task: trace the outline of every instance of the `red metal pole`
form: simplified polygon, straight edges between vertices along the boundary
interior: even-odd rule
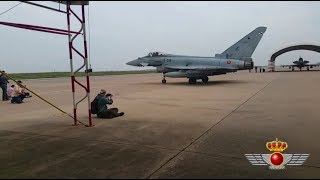
[[[52,31],[50,30],[54,31],[52,32],[57,31],[61,33],[63,32],[65,33],[69,33],[69,31],[67,30],[55,28],[53,28],[42,26],[29,25],[25,24],[13,23],[8,22],[4,22],[0,21],[0,24],[11,26],[18,27],[18,28],[20,27],[21,28],[26,27],[32,29],[30,28],[35,29],[45,30],[49,30]],[[71,31],[70,31],[71,33],[80,34],[79,32]]]
[[[77,122],[77,110],[75,100],[75,86],[74,81],[75,83],[75,78],[73,70],[73,66],[72,51],[72,43],[70,31],[70,6],[68,3],[67,8],[67,21],[68,29],[69,37],[68,35],[69,45],[69,55],[70,61],[71,77],[72,88],[73,100],[73,104],[74,120],[74,124],[72,125],[76,126],[78,125]]]
[[[50,33],[64,35],[68,35],[68,33],[65,33],[57,31],[45,30],[40,28],[36,28],[30,27],[26,25],[19,25],[11,24],[1,23],[0,21],[0,24],[7,26],[10,26],[18,28],[26,29],[36,31],[38,31]]]

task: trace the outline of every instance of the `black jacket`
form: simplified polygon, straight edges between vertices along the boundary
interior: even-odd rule
[[[0,78],[0,85],[7,85],[9,82],[7,78],[3,75],[1,75]]]

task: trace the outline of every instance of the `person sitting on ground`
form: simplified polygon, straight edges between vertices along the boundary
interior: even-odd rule
[[[108,109],[107,104],[110,105],[113,103],[113,98],[112,100],[113,95],[111,94],[106,94],[106,90],[102,89],[101,88],[101,92],[95,97],[98,99],[97,103],[97,107],[98,111],[97,114],[98,118],[106,118],[110,119],[116,117],[125,115],[124,114],[124,112],[122,112],[118,113],[118,108],[112,108]]]
[[[28,92],[27,93],[25,87],[26,89],[26,85],[23,85],[23,90],[22,90],[25,96],[25,98],[29,98],[33,96]],[[17,81],[21,83],[19,84],[22,84],[21,81]]]
[[[21,83],[22,83],[21,81],[17,81],[18,83],[18,84],[14,86],[13,95],[12,100],[11,98],[11,103],[15,103],[19,104],[23,102],[23,100],[26,96],[25,91]]]
[[[26,97],[24,98],[29,98],[33,96],[28,92],[27,93],[23,87],[23,91]],[[26,87],[26,86],[25,85],[25,87]]]
[[[15,85],[11,85],[7,90],[7,95],[8,99],[11,99],[13,97],[13,93]]]

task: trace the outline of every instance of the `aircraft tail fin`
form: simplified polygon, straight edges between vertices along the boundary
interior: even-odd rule
[[[255,50],[263,35],[267,28],[265,27],[259,27],[257,28],[248,34],[236,43],[220,54],[216,54],[216,57],[225,58],[233,58],[237,59],[244,58],[250,58]]]

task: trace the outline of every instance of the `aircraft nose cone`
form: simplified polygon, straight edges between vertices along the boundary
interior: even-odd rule
[[[138,60],[139,59],[135,59],[135,60],[130,61],[126,63],[127,65],[136,66],[141,66],[141,65]]]

